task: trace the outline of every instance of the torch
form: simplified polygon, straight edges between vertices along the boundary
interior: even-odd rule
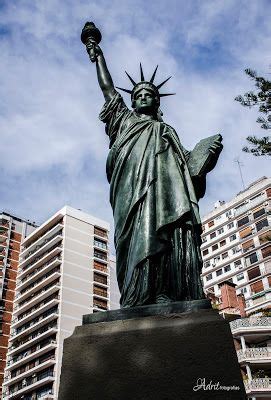
[[[93,22],[87,22],[82,30],[81,36],[81,40],[83,44],[87,45],[95,43],[95,44],[99,44],[102,38],[101,32],[99,30],[95,25]],[[94,62],[96,61],[94,46],[88,46],[90,47],[89,52],[89,56],[91,61]]]

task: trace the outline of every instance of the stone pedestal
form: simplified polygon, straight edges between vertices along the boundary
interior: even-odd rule
[[[195,307],[181,307],[181,303],[174,303],[170,307],[166,306],[137,307],[138,311],[123,310],[118,313],[113,311],[85,316],[85,325],[76,328],[72,336],[65,340],[59,396],[57,400],[175,400],[246,399],[239,366],[229,326],[217,312],[205,306],[197,307],[197,302],[193,302]],[[107,322],[96,322],[103,319]],[[150,307],[152,315],[148,315]],[[122,313],[122,319],[114,319],[119,318]],[[181,309],[185,312],[176,311]]]

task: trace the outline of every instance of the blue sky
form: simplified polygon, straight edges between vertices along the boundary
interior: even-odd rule
[[[176,129],[184,146],[190,150],[202,138],[219,132],[223,135],[225,148],[215,170],[209,174],[206,197],[200,202],[202,215],[211,210],[216,200],[229,200],[243,188],[234,158],[239,157],[243,164],[244,181],[248,184],[264,175],[270,176],[270,159],[256,158],[241,152],[246,136],[253,134],[264,135],[256,122],[257,110],[247,110],[234,101],[234,97],[252,88],[252,83],[242,71],[248,66],[264,74],[270,74],[271,23],[270,1],[200,0],[160,0],[148,2],[139,0],[84,1],[22,0],[17,1],[2,1],[0,9],[0,49],[1,53],[0,76],[0,116],[1,148],[0,167],[1,173],[0,208],[40,223],[66,204],[82,210],[112,223],[112,214],[108,198],[109,189],[105,173],[105,165],[108,149],[108,141],[98,115],[103,103],[103,97],[98,87],[94,66],[89,61],[80,39],[81,30],[86,20],[93,20],[104,35],[101,44],[116,86],[130,87],[123,70],[128,71],[135,79],[139,79],[139,61],[143,63],[146,76],[150,76],[155,66],[159,64],[157,78],[159,82],[172,74],[166,90],[176,92],[176,96],[162,100],[163,119]],[[124,99],[129,103],[129,96]]]

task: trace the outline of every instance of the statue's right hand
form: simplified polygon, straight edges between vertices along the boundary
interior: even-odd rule
[[[96,62],[97,61],[97,57],[102,54],[102,51],[99,45],[94,41],[90,39],[88,41],[86,45],[86,49],[89,55],[90,59],[92,62]]]

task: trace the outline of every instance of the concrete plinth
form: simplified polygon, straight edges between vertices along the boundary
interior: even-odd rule
[[[59,395],[58,400],[173,400],[247,399],[244,389],[229,326],[216,311],[209,309],[196,309],[180,313],[169,313],[126,319],[103,322],[89,323],[75,329],[73,335],[64,341],[64,351]]]

